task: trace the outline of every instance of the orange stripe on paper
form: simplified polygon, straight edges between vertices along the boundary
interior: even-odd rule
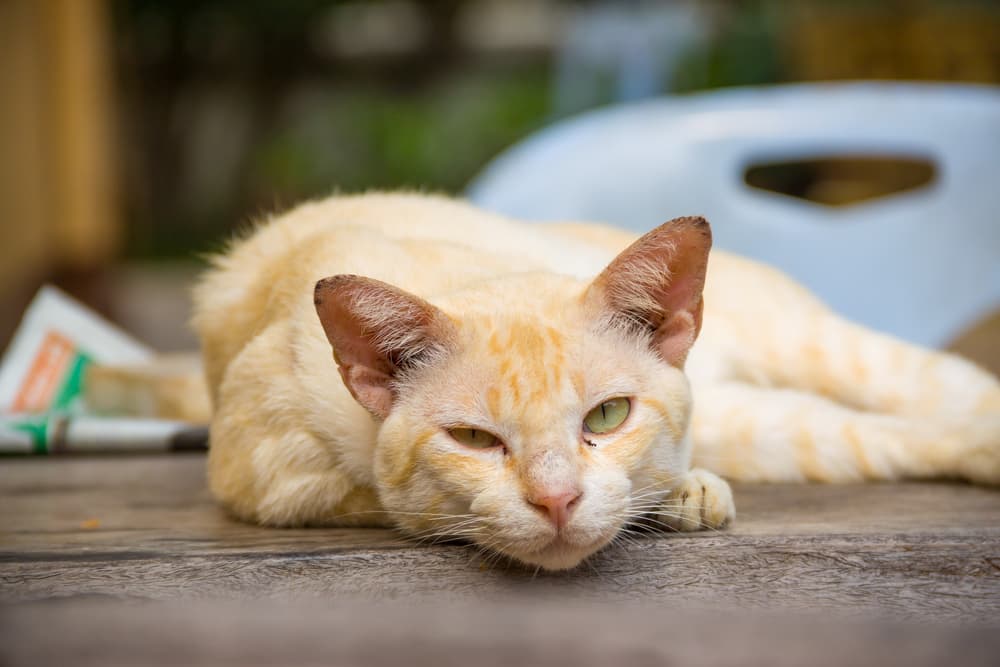
[[[27,375],[13,402],[13,412],[40,412],[48,408],[65,374],[67,367],[73,358],[75,351],[74,345],[68,338],[54,331],[49,331],[44,338]]]

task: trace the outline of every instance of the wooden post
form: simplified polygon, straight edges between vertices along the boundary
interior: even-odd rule
[[[120,241],[120,223],[115,204],[114,185],[109,31],[107,5],[102,0],[6,0],[0,3],[0,43],[4,44],[4,58],[0,58],[0,89],[5,93],[0,109],[0,314],[6,316],[23,305],[23,294],[58,271],[93,271],[111,258]],[[6,321],[0,327],[0,345],[10,332]]]

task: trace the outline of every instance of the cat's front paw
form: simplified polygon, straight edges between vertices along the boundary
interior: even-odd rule
[[[665,498],[656,518],[668,528],[680,531],[692,531],[722,528],[736,517],[731,488],[726,481],[714,474],[702,469],[692,469],[674,490]]]

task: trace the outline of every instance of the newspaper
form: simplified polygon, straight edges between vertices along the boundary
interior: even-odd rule
[[[154,356],[151,350],[54,287],[45,286],[38,293],[28,308],[0,365],[0,413],[40,413],[55,410],[72,410],[80,397],[83,372],[88,363],[136,363],[149,360]]]
[[[27,310],[0,364],[0,453],[43,453],[51,449],[55,430],[65,434],[69,417],[82,414],[82,383],[86,367],[91,363],[122,364],[146,362],[155,356],[151,350],[54,287],[45,286],[38,293]]]

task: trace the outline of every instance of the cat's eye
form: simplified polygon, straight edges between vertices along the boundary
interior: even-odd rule
[[[630,410],[630,402],[628,398],[620,397],[606,400],[589,412],[585,417],[583,423],[585,432],[596,434],[602,434],[612,431],[623,423],[629,414]]]
[[[483,430],[470,428],[453,428],[448,430],[449,435],[460,443],[471,448],[484,449],[498,446],[502,444],[500,440],[493,434]]]

